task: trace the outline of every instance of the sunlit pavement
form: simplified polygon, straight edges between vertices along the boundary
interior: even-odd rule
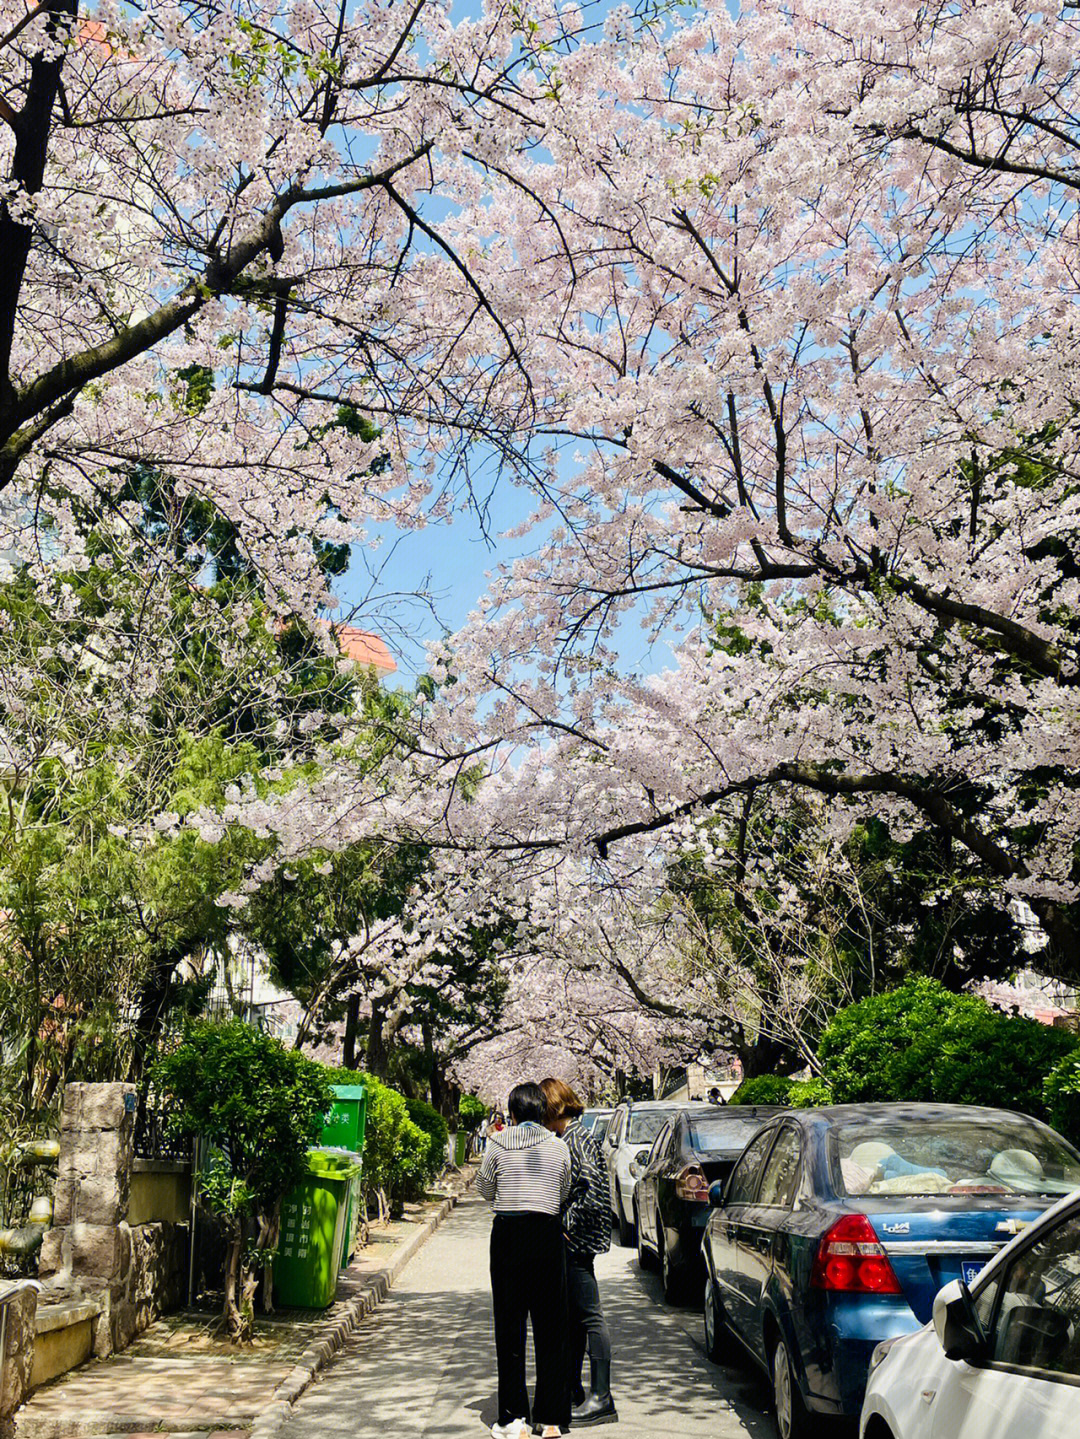
[[[370,1439],[401,1435],[413,1439],[454,1439],[479,1435],[496,1418],[494,1360],[487,1264],[490,1209],[472,1197],[445,1223],[403,1273],[386,1302],[367,1319],[353,1340],[317,1383],[300,1400],[284,1433],[287,1439]],[[633,1251],[615,1248],[597,1264],[613,1342],[613,1385],[620,1416],[619,1425],[599,1428],[598,1434],[640,1439],[650,1436],[707,1436],[711,1439],[774,1439],[775,1430],[766,1409],[767,1390],[749,1371],[714,1367],[703,1357],[699,1311],[665,1306],[657,1277],[640,1274]]]

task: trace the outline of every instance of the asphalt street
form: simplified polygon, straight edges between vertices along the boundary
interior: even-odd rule
[[[284,1433],[287,1439],[370,1439],[399,1435],[406,1439],[477,1439],[496,1418],[494,1355],[487,1262],[490,1208],[474,1196],[463,1203],[408,1266],[385,1302],[367,1320],[320,1380],[301,1398]],[[613,1386],[621,1422],[595,1431],[612,1439],[652,1439],[693,1434],[711,1439],[776,1439],[765,1386],[748,1370],[715,1367],[703,1356],[700,1312],[665,1306],[657,1277],[640,1273],[633,1251],[614,1247],[596,1265],[613,1341]]]

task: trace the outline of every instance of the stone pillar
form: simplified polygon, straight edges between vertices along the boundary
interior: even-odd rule
[[[0,1323],[3,1329],[4,1341],[0,1355],[0,1439],[5,1439],[13,1433],[12,1416],[25,1397],[29,1389],[34,1353],[37,1295],[35,1287],[27,1285],[0,1302]]]
[[[53,1229],[46,1235],[38,1265],[42,1279],[60,1275],[76,1288],[99,1297],[104,1307],[94,1330],[94,1354],[103,1357],[127,1345],[136,1331],[136,1315],[132,1282],[132,1235],[127,1218],[131,1182],[136,1094],[133,1085],[122,1083],[73,1083],[66,1086],[61,1116],[60,1153],[54,1203]]]
[[[71,1083],[65,1089],[61,1120],[61,1144],[54,1204],[54,1226],[65,1226],[77,1223],[96,1227],[114,1226],[126,1220],[131,1183],[136,1095],[134,1086],[124,1083]]]

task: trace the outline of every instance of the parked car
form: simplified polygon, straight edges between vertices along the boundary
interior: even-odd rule
[[[608,1168],[613,1220],[618,1228],[619,1244],[630,1248],[635,1242],[633,1199],[636,1177],[629,1168],[637,1151],[650,1147],[665,1123],[683,1109],[705,1107],[687,1102],[675,1104],[662,1101],[626,1101],[617,1106],[610,1120],[603,1151]]]
[[[584,1110],[580,1120],[581,1126],[595,1135],[598,1139],[602,1139],[603,1135],[597,1128],[601,1127],[606,1131],[606,1124],[613,1112],[611,1108],[593,1108]]]
[[[1004,1247],[967,1288],[963,1280],[952,1280],[935,1298],[932,1323],[914,1335],[880,1344],[874,1352],[860,1426],[861,1439],[1067,1439],[1076,1434],[1080,1378],[1080,1195],[1064,1198]]]
[[[1063,1194],[1080,1186],[1080,1155],[1047,1125],[1007,1111],[963,1106],[884,1104],[785,1112],[752,1139],[726,1184],[709,1190],[714,1207],[704,1234],[706,1348],[714,1360],[744,1350],[771,1376],[781,1439],[797,1439],[810,1433],[811,1415],[859,1415],[871,1353],[881,1341],[916,1331],[930,1319],[935,1295],[951,1279],[971,1280],[1017,1229],[1035,1219]]]
[[[749,1141],[767,1120],[781,1111],[779,1106],[703,1106],[678,1112],[663,1125],[650,1150],[639,1150],[630,1164],[636,1179],[633,1202],[639,1264],[646,1269],[661,1265],[666,1300],[674,1302],[691,1292],[700,1295],[703,1278],[701,1240],[709,1215],[709,1184],[726,1179]]]
[[[610,1114],[598,1116],[591,1129],[591,1133],[598,1143],[602,1144],[607,1134],[610,1122]]]

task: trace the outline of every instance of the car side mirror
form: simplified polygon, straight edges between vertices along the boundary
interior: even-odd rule
[[[933,1325],[946,1358],[952,1360],[973,1360],[983,1357],[986,1347],[985,1337],[979,1323],[970,1292],[962,1280],[953,1280],[936,1295],[933,1306]]]
[[[717,1180],[709,1185],[708,1192],[708,1199],[710,1207],[715,1208],[722,1207],[724,1198],[725,1182],[721,1180]]]
[[[630,1174],[635,1178],[639,1177],[647,1167],[650,1152],[646,1147],[636,1152],[631,1161],[629,1167]]]

